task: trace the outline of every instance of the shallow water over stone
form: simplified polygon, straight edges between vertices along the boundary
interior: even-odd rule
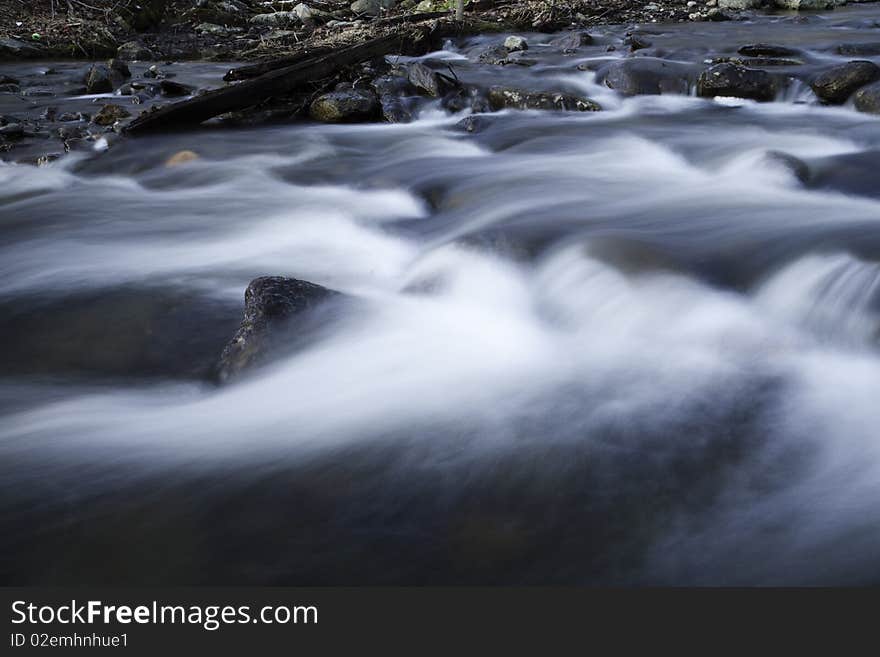
[[[594,44],[565,55],[550,47],[551,35],[527,35],[529,66],[478,64],[478,54],[504,38],[481,36],[422,59],[447,62],[460,81],[579,93],[600,102],[601,112],[500,112],[475,115],[470,131],[435,101],[414,101],[414,123],[329,126],[304,123],[235,130],[217,128],[116,142],[98,158],[85,149],[43,167],[0,164],[0,332],[7,352],[0,387],[0,579],[10,583],[413,583],[754,584],[876,583],[880,577],[880,408],[877,404],[880,255],[880,118],[843,107],[820,106],[804,80],[827,65],[851,60],[838,46],[880,42],[880,9],[867,5],[820,14],[759,17],[749,22],[643,26],[641,57],[660,57],[695,66],[758,42],[795,48],[799,64],[779,67],[794,79],[772,104],[674,94],[624,97],[601,83],[602,65],[625,54],[626,27],[594,30]],[[293,350],[237,382],[217,388],[207,375],[240,319],[243,289],[260,275],[288,275],[343,292],[357,301],[300,327]],[[218,85],[226,66],[175,63],[184,82]],[[185,149],[199,159],[167,168],[166,159]]]

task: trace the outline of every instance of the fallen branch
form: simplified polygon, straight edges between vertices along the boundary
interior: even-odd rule
[[[128,125],[126,132],[132,135],[196,125],[221,114],[250,107],[270,97],[290,94],[305,84],[328,76],[342,68],[376,57],[402,49],[402,42],[411,41],[414,37],[413,31],[387,35],[332,52],[309,56],[294,64],[264,74],[256,78],[216,90],[142,114]]]

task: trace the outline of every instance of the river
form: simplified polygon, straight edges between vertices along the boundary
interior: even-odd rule
[[[116,141],[105,153],[74,152],[42,168],[0,163],[0,329],[5,351],[0,390],[0,577],[8,584],[875,584],[880,582],[880,184],[880,119],[851,108],[820,106],[806,84],[794,83],[773,102],[699,98],[691,94],[624,97],[599,82],[593,69],[624,54],[625,26],[593,29],[594,44],[566,56],[544,47],[551,35],[527,35],[532,66],[478,64],[475,54],[499,37],[473,37],[422,59],[444,59],[462,81],[566,89],[599,101],[601,112],[501,111],[478,116],[470,132],[436,101],[419,103],[413,123],[354,125],[291,124],[239,129],[219,128]],[[696,64],[753,42],[796,48],[804,72],[851,60],[834,49],[842,43],[880,43],[880,8],[863,5],[820,14],[758,16],[750,21],[643,26],[652,46],[643,54]],[[315,282],[356,298],[303,327],[293,351],[240,381],[217,387],[205,375],[239,322],[244,288],[259,275],[284,275]],[[174,64],[181,80],[218,85],[227,65]],[[37,75],[42,64],[0,65],[0,74]],[[200,159],[169,169],[167,157],[188,148]],[[71,80],[84,63],[51,64]],[[64,99],[73,109],[93,99]]]

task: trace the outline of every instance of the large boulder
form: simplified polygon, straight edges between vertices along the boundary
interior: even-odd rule
[[[711,66],[700,74],[697,84],[697,94],[702,97],[713,97],[720,96],[750,99],[762,102],[768,102],[774,100],[779,89],[778,80],[763,70],[748,68],[730,63],[722,63]]]
[[[854,103],[857,110],[868,113],[876,114],[880,114],[880,82],[876,82],[857,91],[854,97]]]
[[[315,120],[328,123],[345,123],[371,121],[377,118],[380,110],[378,98],[372,91],[361,89],[343,89],[324,94],[314,100],[309,109],[310,116]]]
[[[255,278],[249,285],[245,293],[245,305],[244,316],[237,332],[223,350],[216,368],[216,377],[221,383],[239,375],[248,369],[266,362],[267,357],[294,317],[330,300],[339,297],[338,293],[318,285],[297,279],[277,276]]]
[[[532,92],[519,89],[500,87],[492,87],[488,93],[488,100],[492,109],[497,111],[505,108],[525,110],[531,109],[544,110],[583,111],[599,111],[601,108],[597,103],[590,99],[559,92]]]
[[[631,58],[615,61],[599,74],[606,86],[628,96],[641,95],[676,94],[687,94],[692,80],[697,76],[693,65],[652,58],[644,57],[642,58]]]
[[[880,67],[869,61],[852,61],[829,69],[821,73],[811,82],[811,87],[818,98],[823,101],[830,104],[843,104],[855,92],[860,88],[875,81],[880,80]]]

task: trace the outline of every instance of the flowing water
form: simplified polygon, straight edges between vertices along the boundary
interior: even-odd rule
[[[820,107],[806,85],[796,85],[771,104],[665,95],[621,98],[577,66],[617,57],[625,28],[595,29],[596,45],[565,57],[541,46],[550,36],[529,35],[535,67],[488,67],[466,60],[498,37],[451,44],[440,54],[461,79],[574,90],[602,103],[600,113],[506,112],[483,115],[472,133],[436,103],[424,103],[414,123],[347,126],[296,124],[236,130],[218,129],[120,141],[98,157],[74,153],[45,168],[0,164],[0,323],[5,363],[0,381],[0,574],[8,583],[352,583],[805,584],[880,582],[880,190],[880,119],[844,108]],[[835,54],[837,44],[880,42],[880,8],[867,5],[826,14],[762,17],[747,22],[649,26],[653,54],[692,63],[760,41],[798,47],[808,70],[852,58]],[[243,290],[252,277],[288,275],[325,285],[356,298],[302,326],[293,351],[232,385],[216,387],[205,376],[240,318]],[[217,82],[226,67],[210,64],[176,65],[187,75]],[[168,169],[162,162],[181,148],[199,152],[200,160]]]

